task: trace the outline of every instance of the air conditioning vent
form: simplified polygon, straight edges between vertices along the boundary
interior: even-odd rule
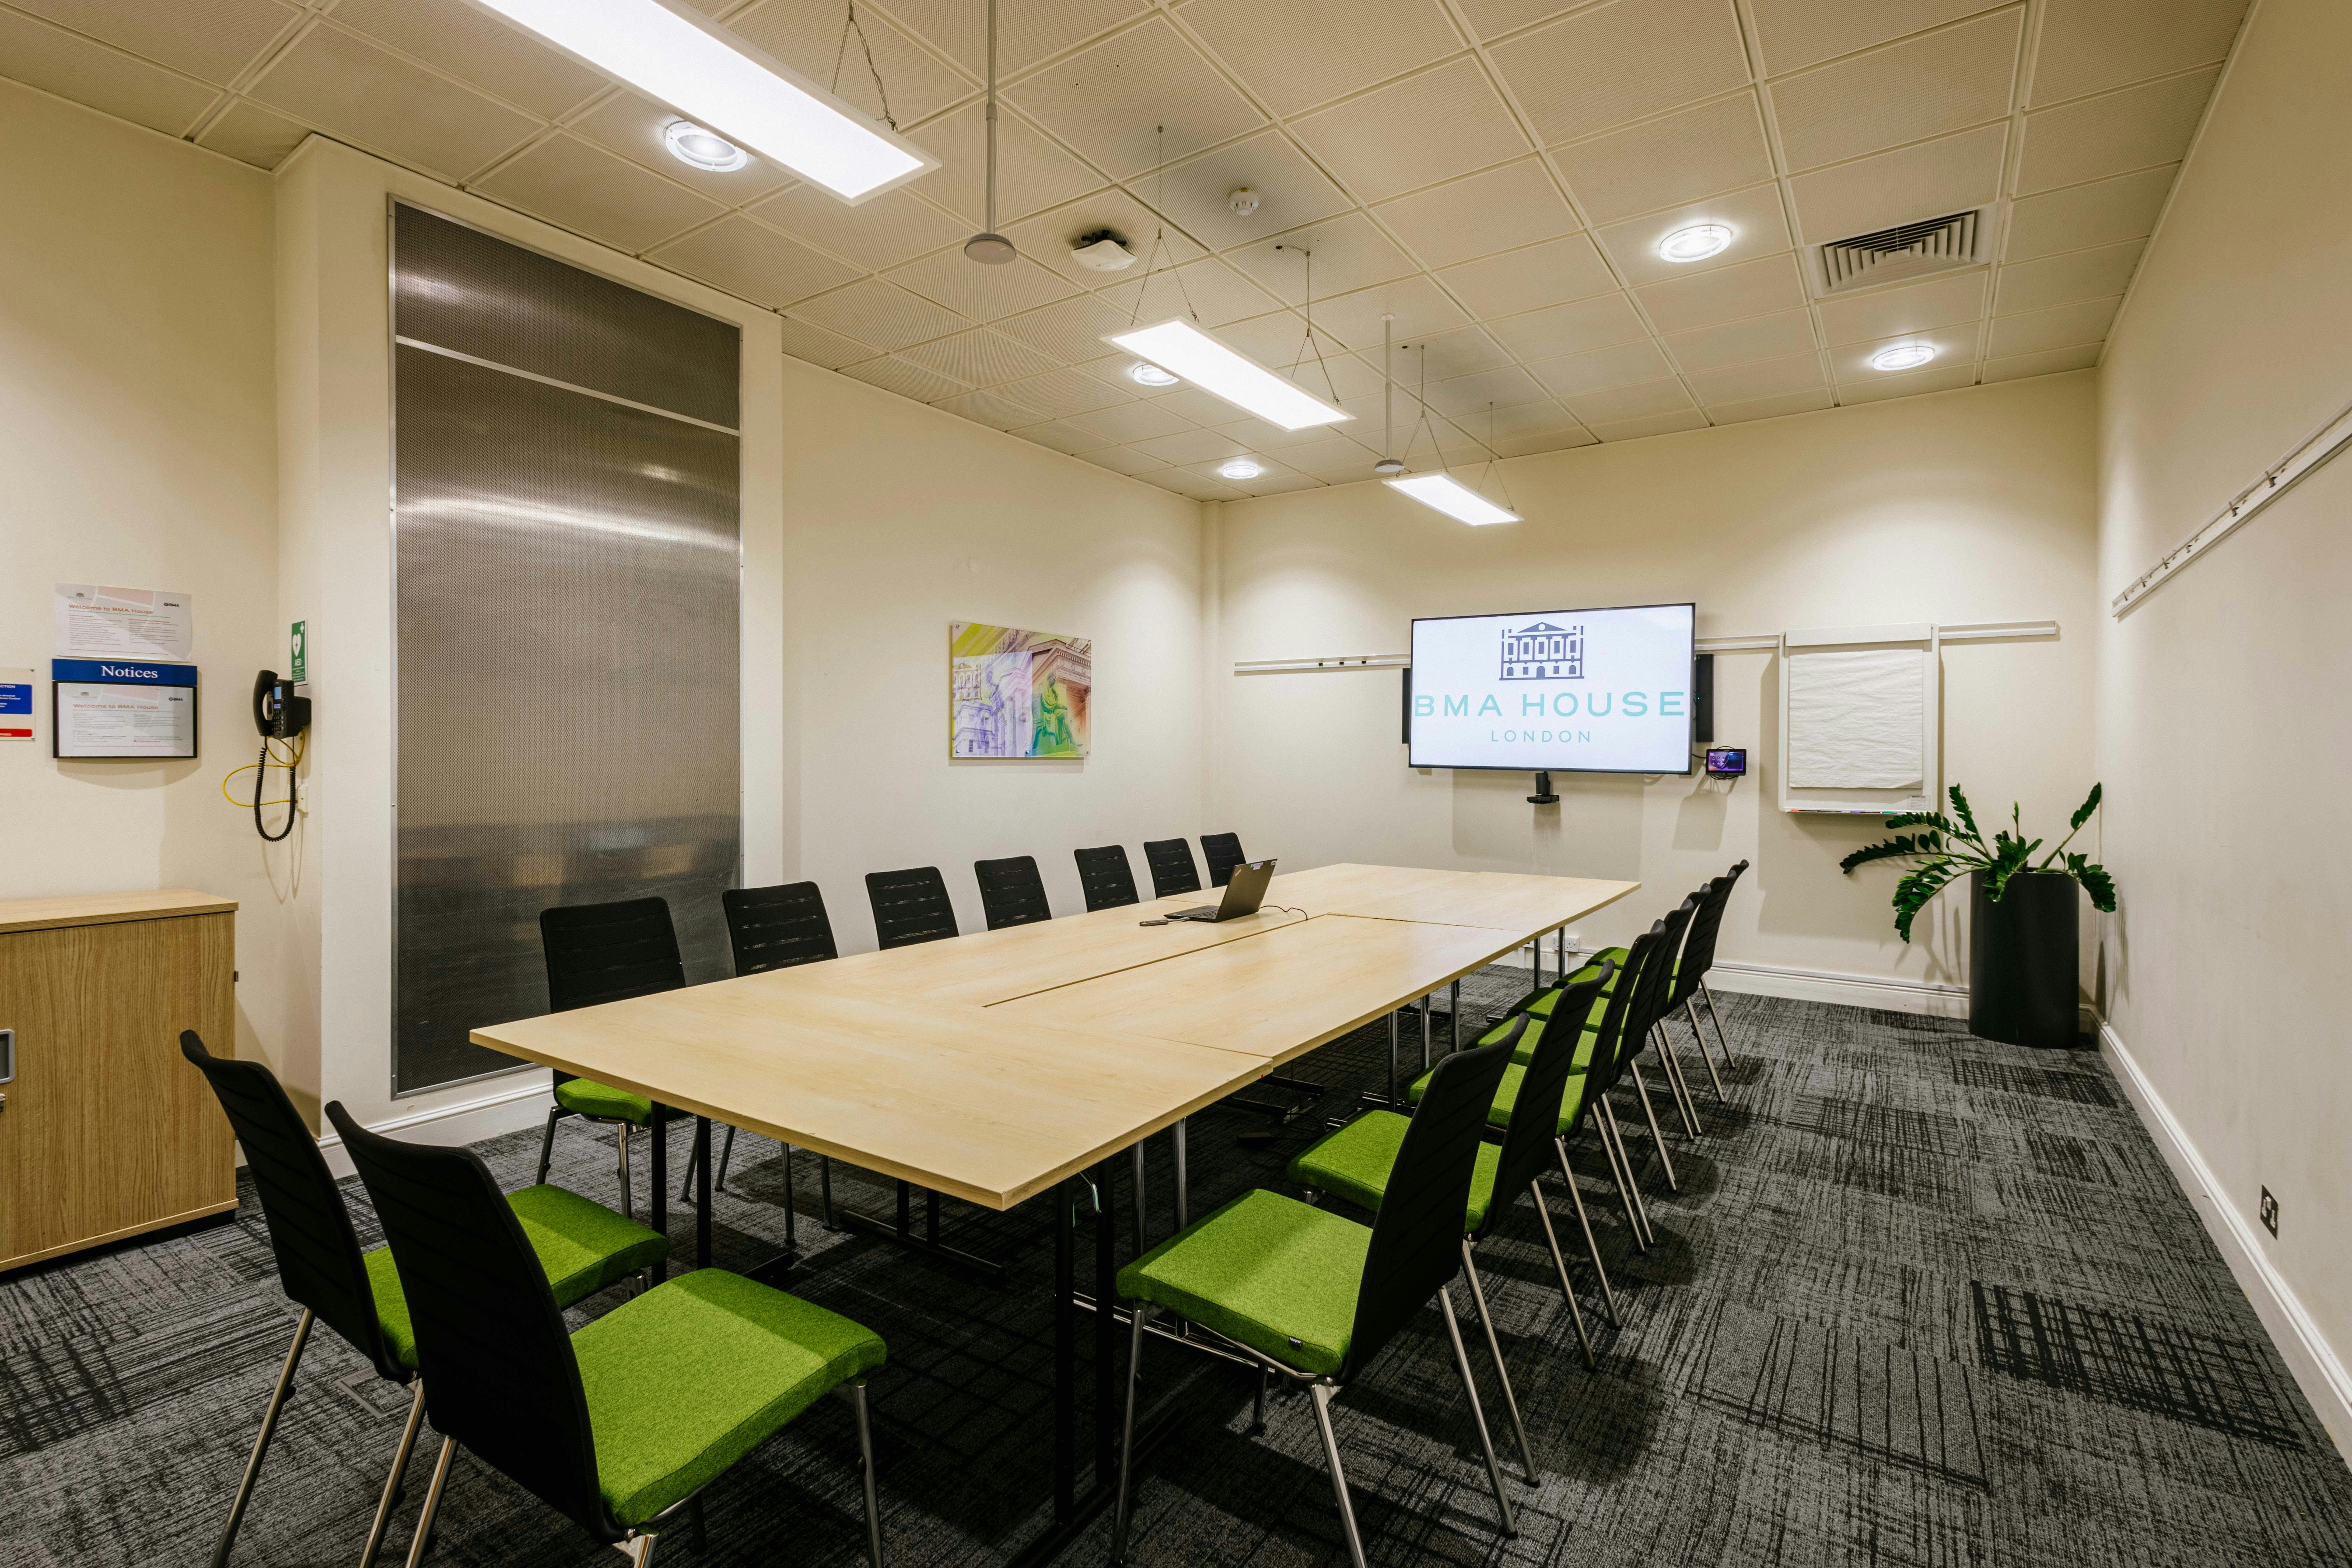
[[[1976,265],[1983,259],[1978,249],[1988,226],[1982,209],[1943,216],[1823,244],[1820,250],[1824,292],[1834,293]]]

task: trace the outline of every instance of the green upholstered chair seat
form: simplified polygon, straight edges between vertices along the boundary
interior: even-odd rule
[[[821,1307],[722,1269],[702,1269],[681,1276],[604,1314],[571,1335],[592,1425],[600,1490],[617,1521],[638,1527],[705,1486],[832,1388],[880,1368],[887,1355],[883,1341],[867,1328]]]
[[[1288,1168],[1288,1177],[1299,1186],[1327,1192],[1365,1210],[1377,1211],[1411,1119],[1389,1110],[1371,1110],[1336,1131],[1296,1158]],[[1490,1206],[1501,1153],[1500,1145],[1483,1142],[1477,1151],[1465,1226],[1465,1234],[1482,1227]]]
[[[567,1307],[663,1259],[668,1245],[660,1234],[562,1187],[542,1184],[509,1194],[508,1201],[519,1218],[560,1306]],[[389,1247],[380,1247],[365,1254],[363,1259],[385,1342],[400,1366],[413,1370],[417,1366],[415,1341],[407,1303]]]
[[[1520,1084],[1534,1053],[1524,1043],[1515,1050],[1513,1064],[1507,1068],[1487,1118],[1488,1125],[1498,1128],[1508,1127]],[[1584,1078],[1598,1043],[1597,1030],[1588,1029],[1579,1040],[1561,1113],[1560,1132],[1564,1137],[1579,1104]],[[1407,1087],[1408,1102],[1419,1104],[1431,1075],[1425,1074]],[[1479,1043],[1487,1044],[1501,1037],[1497,1034]]]
[[[1236,1198],[1129,1264],[1118,1276],[1121,1299],[1161,1307],[1309,1375],[1335,1374],[1347,1362],[1360,1287],[1371,1237],[1370,1227],[1281,1194],[1259,1188]]]
[[[646,1125],[653,1116],[653,1105],[648,1098],[585,1079],[574,1078],[555,1086],[552,1092],[556,1104],[576,1114],[597,1119],[625,1121],[639,1126]]]

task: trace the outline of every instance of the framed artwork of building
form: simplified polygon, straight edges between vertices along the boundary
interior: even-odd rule
[[[961,759],[1084,759],[1090,750],[1091,689],[1091,639],[958,621],[950,626],[950,755]]]

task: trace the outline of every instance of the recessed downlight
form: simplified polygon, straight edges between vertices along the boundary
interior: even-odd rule
[[[689,165],[710,172],[730,172],[743,168],[749,163],[749,154],[742,149],[710,132],[682,119],[671,121],[664,130],[665,143],[673,155]]]
[[[1934,344],[1915,342],[1890,346],[1873,355],[1869,362],[1871,367],[1883,372],[1896,372],[1915,369],[1928,363],[1936,357],[1938,351]]]
[[[1133,382],[1148,386],[1160,387],[1176,384],[1181,378],[1156,365],[1139,362],[1129,367],[1127,374]]]
[[[1719,254],[1732,243],[1736,234],[1729,226],[1720,224],[1706,223],[1683,227],[1669,234],[1659,243],[1658,252],[1666,260],[1676,263],[1687,263],[1707,258]]]
[[[1226,462],[1219,468],[1218,472],[1222,477],[1232,479],[1250,479],[1260,476],[1265,470],[1261,464],[1250,458],[1238,458]]]

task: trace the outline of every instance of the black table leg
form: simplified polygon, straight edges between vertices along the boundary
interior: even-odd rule
[[[697,1268],[709,1268],[712,1263],[712,1206],[710,1119],[698,1115],[695,1123],[694,1157],[698,1172],[696,1237]]]
[[[648,1122],[651,1148],[651,1227],[667,1241],[667,1124],[657,1110]],[[658,1285],[667,1279],[667,1256],[666,1250],[662,1259],[655,1263],[652,1269],[654,1282]]]
[[[1069,1180],[1057,1184],[1055,1200],[1054,1370],[1055,1431],[1054,1436],[1055,1491],[1054,1509],[1055,1526],[1066,1525],[1076,1511],[1076,1369],[1075,1242],[1076,1204]]]
[[[1097,1165],[1095,1177],[1103,1200],[1095,1225],[1095,1386],[1096,1430],[1095,1489],[1099,1492],[1108,1484],[1115,1484],[1118,1458],[1118,1397],[1124,1384],[1115,1375],[1118,1333],[1115,1297],[1115,1230],[1109,1202],[1111,1163]]]

